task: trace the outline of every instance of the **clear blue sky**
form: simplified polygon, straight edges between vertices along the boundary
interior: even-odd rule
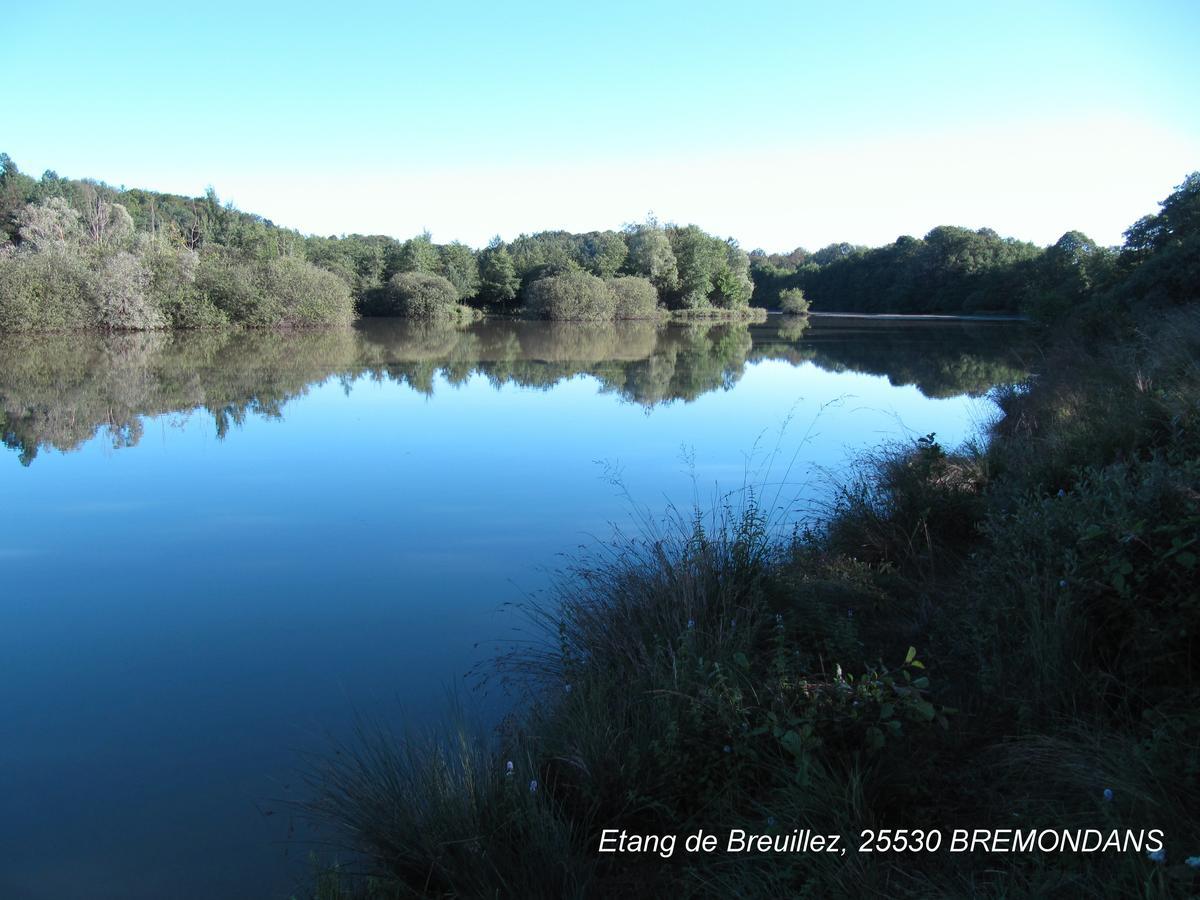
[[[661,219],[687,221],[771,250],[843,240],[875,244],[943,222],[980,226],[1044,242],[1075,226],[1108,243],[1200,163],[1200,2],[1084,3],[496,3],[275,4],[243,1],[191,7],[158,3],[24,3],[3,14],[8,85],[0,114],[0,144],[26,172],[95,177],[113,183],[197,194],[210,184],[240,207],[308,232],[378,231],[404,237],[428,226],[436,239],[474,242],[536,228],[616,228],[653,210]]]

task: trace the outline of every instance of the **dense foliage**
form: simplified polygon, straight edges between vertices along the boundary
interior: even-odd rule
[[[235,325],[250,327],[311,326],[349,323],[355,311],[350,289],[342,279],[304,259],[303,244],[253,219],[219,207],[213,195],[184,207],[181,199],[135,192],[117,192],[100,184],[67,181],[47,172],[40,181],[25,178],[5,155],[0,170],[0,230],[6,242],[0,246],[0,330],[21,331],[96,328],[107,330],[147,330]]]

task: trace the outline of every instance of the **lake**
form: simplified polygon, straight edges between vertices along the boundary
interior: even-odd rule
[[[822,497],[856,451],[933,432],[947,446],[972,437],[991,414],[988,388],[1024,378],[1023,325],[984,322],[911,322],[813,318],[807,326],[774,318],[762,325],[577,325],[488,320],[464,329],[376,321],[342,332],[0,336],[0,463],[2,598],[0,602],[0,799],[0,896],[30,898],[284,897],[305,883],[312,835],[286,805],[303,794],[296,777],[306,753],[323,752],[362,715],[417,728],[441,715],[456,687],[486,712],[503,706],[502,696],[473,697],[463,676],[514,632],[508,605],[539,594],[562,556],[630,524],[634,507],[659,512],[763,481],[794,515]]]

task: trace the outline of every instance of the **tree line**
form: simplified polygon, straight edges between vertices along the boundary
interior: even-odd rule
[[[1102,247],[1080,231],[1069,231],[1048,248],[1002,236],[987,228],[936,227],[921,239],[903,235],[890,244],[875,248],[836,243],[811,253],[800,247],[786,254],[751,253],[751,273],[755,286],[754,303],[773,308],[784,306],[798,291],[815,310],[910,314],[1017,313],[1045,322],[1057,321],[1101,300],[1109,302],[1183,298],[1187,286],[1200,280],[1200,252],[1197,248],[1200,173],[1191,173],[1161,205],[1161,212],[1143,217],[1125,232],[1122,247]]]
[[[671,312],[690,317],[736,318],[748,314],[753,287],[749,256],[734,241],[712,236],[699,228],[647,221],[624,229],[574,234],[558,230],[523,235],[508,243],[497,238],[479,251],[459,242],[435,244],[428,232],[403,241],[385,235],[308,236],[222,203],[212,189],[199,199],[60,177],[50,170],[37,179],[22,173],[9,156],[0,153],[0,330],[49,330],[91,327],[120,330],[237,325],[255,327],[330,324],[349,320],[354,314],[463,319],[484,311],[505,313],[520,309],[541,318],[565,320],[653,319]]]
[[[233,326],[266,327],[338,324],[362,314],[464,321],[486,312],[515,312],[555,320],[749,317],[753,306],[798,315],[814,310],[878,313],[1022,313],[1053,322],[1097,294],[1149,294],[1163,289],[1162,254],[1151,253],[1190,207],[1200,175],[1193,174],[1163,205],[1163,212],[1132,225],[1121,248],[1104,248],[1075,230],[1046,249],[983,229],[938,226],[922,238],[904,236],[881,248],[836,243],[811,253],[800,247],[786,254],[746,253],[735,240],[713,236],[694,225],[664,224],[652,219],[616,230],[579,233],[544,231],[474,249],[460,242],[437,244],[427,232],[402,241],[386,235],[307,236],[221,202],[213,190],[195,198],[60,177],[50,170],[37,179],[23,173],[6,154],[0,154],[0,330],[59,330],[92,327],[119,331]],[[1141,262],[1152,259],[1154,271],[1133,277]]]

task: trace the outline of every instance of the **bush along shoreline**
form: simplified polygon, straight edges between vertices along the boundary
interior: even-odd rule
[[[1114,279],[1086,296],[1046,351],[1042,375],[995,395],[1001,415],[977,445],[947,450],[931,435],[866,456],[837,487],[822,515],[793,524],[775,489],[744,490],[710,513],[680,514],[590,552],[564,573],[550,602],[525,607],[533,634],[496,662],[514,693],[515,709],[494,735],[457,727],[423,739],[370,728],[313,772],[308,812],[336,833],[355,862],[324,870],[314,891],[324,897],[866,896],[1185,897],[1200,892],[1200,301],[1190,277],[1200,260],[1200,178],[1194,177],[1128,233]],[[1057,833],[1091,828],[1118,841],[1102,852],[857,852],[865,831],[978,829]],[[802,832],[839,836],[848,853],[725,853],[731,828],[784,841]],[[722,836],[717,853],[599,852],[604,835],[688,835],[701,831]]]

